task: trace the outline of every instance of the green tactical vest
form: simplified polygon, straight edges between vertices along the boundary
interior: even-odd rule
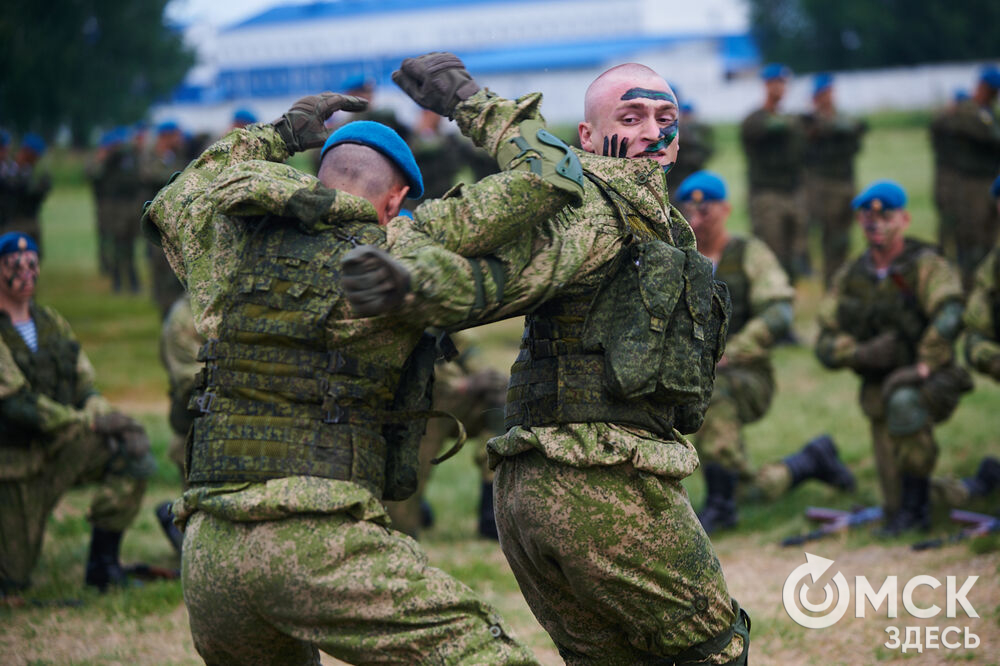
[[[715,279],[726,284],[730,295],[732,306],[728,330],[729,337],[739,332],[751,318],[750,301],[750,283],[744,269],[744,255],[747,242],[745,238],[733,236],[726,245],[720,258],[715,273]]]
[[[187,474],[190,484],[263,480],[296,475],[308,475],[356,482],[381,498],[385,485],[387,446],[382,430],[386,410],[390,409],[401,371],[379,359],[355,358],[329,347],[325,334],[325,322],[340,295],[340,257],[356,243],[379,243],[382,237],[373,225],[361,226],[356,238],[331,234],[305,235],[292,222],[263,218],[252,236],[228,297],[217,339],[208,340],[198,355],[205,365],[189,407],[201,413],[194,421],[187,454]]]
[[[917,346],[931,320],[921,310],[917,294],[919,260],[927,253],[938,252],[933,246],[913,239],[906,239],[903,252],[890,267],[890,272],[883,283],[868,269],[863,258],[856,261],[850,268],[844,281],[837,311],[837,319],[841,328],[861,343],[890,330],[896,332],[901,342],[897,350],[896,367],[912,364],[916,359]]]
[[[617,213],[627,241],[597,291],[555,298],[526,317],[520,352],[512,368],[505,412],[505,427],[551,426],[567,423],[605,422],[639,427],[665,438],[672,438],[674,428],[686,434],[699,428],[714,384],[715,365],[724,351],[729,304],[725,287],[711,278],[711,263],[693,248],[685,252],[641,229],[656,229],[651,220],[633,225],[628,221],[639,215],[622,196],[591,174],[587,174]]]
[[[65,337],[53,318],[42,308],[38,308],[32,303],[29,311],[35,323],[37,335],[38,351],[32,353],[6,313],[0,313],[0,336],[10,351],[17,366],[25,377],[30,391],[40,395],[44,395],[61,404],[76,406],[78,382],[77,368],[80,346],[78,342]],[[22,431],[12,424],[1,424],[0,435],[6,441],[26,441],[36,434]]]

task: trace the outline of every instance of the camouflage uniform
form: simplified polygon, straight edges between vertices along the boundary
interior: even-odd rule
[[[124,283],[135,293],[139,290],[139,282],[135,264],[135,243],[138,232],[138,219],[141,213],[142,199],[146,192],[139,179],[137,154],[134,146],[122,143],[112,147],[106,155],[92,166],[89,174],[93,186],[96,208],[99,259],[101,271],[111,276],[114,291],[119,291]]]
[[[273,126],[252,126],[228,133],[155,198],[143,223],[156,225],[165,253],[189,292],[196,329],[208,340],[199,356],[206,361],[193,402],[203,413],[194,422],[186,454],[188,489],[174,507],[179,523],[187,525],[182,560],[184,589],[195,645],[206,661],[316,663],[318,648],[350,662],[535,663],[529,652],[512,638],[495,611],[459,582],[429,565],[415,541],[392,530],[380,498],[403,498],[415,485],[416,473],[395,442],[387,445],[382,422],[412,422],[412,414],[392,415],[393,396],[406,361],[433,319],[431,308],[407,309],[397,315],[355,320],[339,286],[339,258],[356,243],[383,245],[407,225],[417,224],[450,249],[474,253],[516,234],[518,225],[555,213],[550,188],[534,173],[501,174],[460,196],[419,206],[415,222],[398,217],[384,229],[368,200],[323,187],[315,178],[281,164],[289,152]],[[458,220],[489,221],[476,230],[456,235]]]
[[[776,470],[765,469],[758,475],[749,461],[742,436],[742,427],[763,417],[772,402],[775,385],[769,349],[774,342],[786,333],[790,324],[793,291],[784,272],[771,251],[759,239],[732,237],[723,251],[716,269],[716,278],[726,283],[729,289],[733,307],[726,353],[727,363],[717,369],[715,390],[703,424],[695,439],[702,465],[715,463],[735,472],[745,481],[758,480],[768,497],[777,497],[789,487],[791,480],[784,465],[778,464]]]
[[[954,221],[954,237],[958,264],[966,291],[971,289],[976,268],[996,242],[1000,222],[995,204],[988,191],[1000,168],[1000,124],[993,109],[981,107],[972,99],[959,102],[953,110],[937,117],[933,130],[938,137],[935,142],[941,153],[938,159],[946,171],[941,175],[951,179],[941,181],[940,185],[952,189],[943,204],[950,208],[948,219]]]
[[[932,424],[949,418],[963,392],[972,388],[968,373],[954,363],[954,327],[943,323],[942,317],[961,310],[962,288],[955,269],[931,247],[913,239],[906,239],[903,253],[893,261],[886,276],[880,278],[872,266],[869,251],[840,271],[820,306],[819,319],[821,331],[815,347],[818,358],[829,368],[854,367],[858,345],[892,330],[899,337],[892,366],[878,371],[856,368],[862,379],[860,395],[861,408],[871,422],[872,437],[885,510],[891,516],[900,510],[905,478],[926,479],[933,470],[939,451],[932,434]],[[885,385],[892,371],[920,362],[927,364],[931,374],[922,381],[897,385],[887,392]]]
[[[5,177],[4,187],[8,201],[6,214],[0,233],[12,231],[21,231],[34,238],[38,246],[40,255],[43,246],[40,224],[40,211],[51,187],[51,179],[48,173],[40,170],[37,165],[33,166],[12,161],[7,165],[9,169]]]
[[[140,507],[152,458],[134,462],[116,453],[105,437],[92,431],[91,424],[96,415],[111,412],[111,406],[95,391],[94,370],[65,320],[50,307],[30,305],[38,336],[38,352],[31,352],[5,313],[0,312],[0,586],[6,590],[27,586],[31,571],[40,555],[46,522],[62,495],[74,486],[94,482],[101,484],[90,505],[88,520],[98,529],[119,533],[131,524]]]
[[[949,129],[952,121],[949,116],[955,112],[955,106],[950,106],[936,114],[930,125],[931,143],[934,163],[933,186],[933,199],[938,215],[937,241],[943,253],[950,261],[957,261],[956,238],[956,231],[958,224],[954,199],[957,193],[960,176],[950,161],[956,150],[949,144],[954,140]]]
[[[704,168],[714,151],[714,138],[712,126],[691,117],[681,119],[682,144],[676,161],[667,174],[667,180],[668,192],[676,192],[681,183],[691,174]]]
[[[147,254],[150,266],[152,298],[159,310],[162,319],[176,300],[184,293],[184,289],[171,268],[162,250],[154,245],[149,245]],[[170,152],[161,155],[156,152],[155,145],[151,145],[140,155],[139,168],[140,178],[145,187],[145,200],[152,200],[158,192],[176,172],[185,167],[181,156]]]
[[[793,282],[810,271],[807,238],[807,224],[802,186],[802,166],[804,138],[801,122],[797,116],[772,113],[764,109],[758,109],[743,120],[740,129],[741,140],[746,157],[749,183],[749,213],[752,232],[769,246]]]
[[[806,201],[809,220],[819,225],[822,234],[823,272],[824,284],[829,288],[834,274],[847,259],[849,251],[850,233],[854,217],[851,202],[855,193],[854,172],[854,160],[861,147],[861,138],[867,130],[867,124],[836,112],[832,118],[813,113],[802,116],[806,140],[804,156]]]
[[[672,408],[649,410],[645,401],[614,406],[598,396],[603,364],[599,356],[577,355],[583,310],[613,273],[624,246],[636,238],[663,238],[694,253],[694,237],[687,223],[667,201],[662,167],[650,160],[624,160],[577,152],[586,176],[582,206],[568,208],[502,247],[489,260],[469,261],[440,251],[418,225],[396,243],[393,254],[411,269],[411,283],[418,300],[440,308],[440,295],[447,292],[456,321],[472,315],[495,319],[531,312],[508,392],[507,433],[488,442],[495,479],[496,518],[502,547],[533,613],[555,642],[567,663],[649,664],[668,656],[678,663],[707,659],[722,664],[744,659],[749,640],[744,613],[731,598],[712,545],[697,520],[681,481],[698,467],[695,448],[672,426]],[[511,101],[479,93],[457,106],[454,116],[464,134],[497,156],[510,148],[504,132],[538,117],[539,94]],[[461,234],[478,223],[470,217],[449,233]],[[551,383],[544,379],[555,369],[570,373]],[[656,261],[642,265],[657,271]]]
[[[203,365],[196,356],[206,340],[196,331],[189,296],[185,293],[170,309],[162,325],[160,341],[160,357],[168,375],[170,404],[169,419],[172,435],[167,457],[179,466],[183,478],[184,443],[194,415],[187,407],[195,388],[196,378]]]

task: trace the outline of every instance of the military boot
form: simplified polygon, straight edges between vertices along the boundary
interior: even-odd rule
[[[823,434],[808,442],[800,451],[787,457],[783,461],[791,473],[793,487],[808,479],[817,479],[840,490],[851,492],[855,489],[856,482],[852,473],[839,458],[838,452],[832,439],[828,434]]]
[[[893,537],[910,530],[927,531],[930,527],[931,521],[930,488],[930,479],[926,477],[917,477],[910,475],[903,475],[902,480],[901,509],[889,518],[878,534],[884,537]]]
[[[703,466],[707,492],[705,506],[698,516],[706,533],[711,534],[717,530],[734,527],[738,522],[738,516],[735,494],[739,473],[727,469],[717,463],[710,463]]]
[[[974,477],[966,478],[962,479],[962,482],[968,490],[971,497],[983,497],[988,495],[1000,486],[1000,461],[996,458],[988,456],[983,459]]]
[[[107,590],[109,585],[118,586],[123,586],[127,584],[127,579],[119,560],[119,555],[122,533],[93,527],[88,559],[86,567],[85,580],[86,585],[93,586],[103,593]]]
[[[478,531],[480,536],[489,539],[498,540],[498,532],[495,517],[493,495],[493,482],[483,481],[481,487],[481,498],[479,510]]]
[[[174,516],[172,512],[172,503],[168,501],[160,504],[156,507],[155,512],[159,523],[164,532],[177,554],[180,555],[182,550],[183,535],[174,523]]]

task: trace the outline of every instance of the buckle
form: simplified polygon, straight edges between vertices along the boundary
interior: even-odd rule
[[[344,412],[338,403],[333,403],[331,408],[327,406],[323,421],[324,424],[338,424],[341,422],[341,418],[344,416]]]
[[[326,372],[335,373],[343,369],[346,364],[346,360],[343,355],[339,350],[332,350],[327,352],[328,360],[326,370]]]
[[[199,350],[197,357],[197,360],[203,362],[217,359],[217,347],[219,340],[214,338],[206,341]]]
[[[201,413],[210,413],[212,405],[216,397],[216,393],[212,392],[205,392],[195,400],[198,408]]]

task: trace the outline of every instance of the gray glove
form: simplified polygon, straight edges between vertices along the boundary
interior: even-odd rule
[[[106,414],[101,414],[95,417],[93,421],[93,429],[96,433],[107,436],[117,435],[127,430],[137,428],[142,429],[142,426],[135,420],[119,411],[113,411]]]
[[[361,111],[367,108],[367,100],[357,97],[325,92],[318,95],[312,95],[304,97],[295,102],[286,113],[272,123],[284,141],[290,153],[294,153],[313,148],[321,147],[329,134],[329,130],[325,127],[325,122],[336,110]]]
[[[346,253],[341,262],[342,277],[341,282],[347,299],[356,313],[362,316],[373,316],[386,313],[399,306],[405,296],[410,290],[410,279],[409,272],[386,252],[372,245],[361,245]]]
[[[888,370],[896,366],[897,347],[899,343],[897,335],[894,331],[888,331],[866,341],[858,344],[854,354],[853,367],[862,370]]]
[[[418,104],[443,116],[452,118],[455,107],[461,102],[478,92],[480,88],[471,76],[460,59],[452,53],[444,52],[433,52],[414,58],[408,58],[403,61],[399,70],[393,72],[392,79],[406,94]]]

